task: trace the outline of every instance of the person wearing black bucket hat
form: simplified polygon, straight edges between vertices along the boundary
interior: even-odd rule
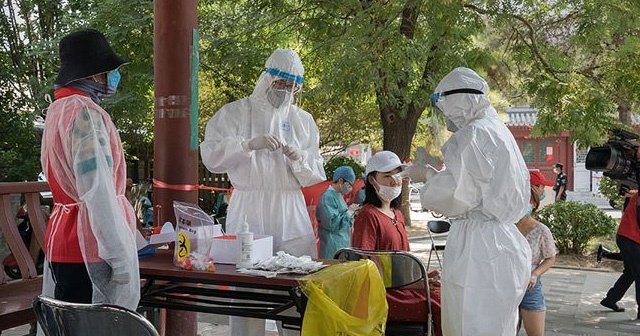
[[[140,295],[138,263],[134,232],[136,222],[133,208],[126,198],[126,166],[119,134],[108,113],[98,105],[101,99],[115,94],[120,77],[118,68],[126,62],[114,52],[103,34],[96,30],[84,29],[66,35],[59,44],[61,66],[54,83],[54,101],[47,110],[41,150],[41,162],[55,202],[47,229],[44,249],[46,257],[43,285],[43,295],[66,301],[80,303],[109,303],[136,310]]]

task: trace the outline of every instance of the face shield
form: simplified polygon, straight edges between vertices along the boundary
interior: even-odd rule
[[[293,102],[294,95],[301,91],[304,79],[304,68],[298,55],[293,49],[277,49],[269,58],[265,64],[265,70],[263,74],[265,77],[263,91],[270,105],[278,111],[287,111]]]
[[[274,108],[278,109],[293,102],[294,95],[300,91],[302,86],[303,80],[303,76],[296,76],[286,72],[273,68],[269,68],[265,70],[267,74],[272,75],[274,79],[271,83],[266,92],[268,101]]]

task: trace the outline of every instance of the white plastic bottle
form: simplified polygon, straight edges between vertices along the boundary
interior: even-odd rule
[[[250,268],[253,264],[251,259],[251,255],[253,246],[253,233],[249,231],[249,226],[245,215],[245,219],[242,228],[241,232],[237,233],[237,240],[238,256],[236,266],[238,268]]]

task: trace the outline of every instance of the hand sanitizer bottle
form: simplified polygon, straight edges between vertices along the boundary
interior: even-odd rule
[[[245,216],[244,222],[242,226],[242,231],[236,234],[237,240],[238,256],[236,266],[238,268],[250,268],[253,264],[251,258],[252,249],[253,243],[253,234],[249,230],[249,226]]]

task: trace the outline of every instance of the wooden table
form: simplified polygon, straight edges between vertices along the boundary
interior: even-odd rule
[[[215,272],[184,270],[173,265],[172,260],[173,256],[171,251],[158,251],[153,255],[140,258],[140,277],[147,281],[142,290],[140,306],[192,311],[233,316],[238,316],[282,321],[285,327],[298,330],[301,326],[306,300],[300,288],[301,275],[279,275],[272,278],[268,278],[238,273],[234,265],[224,264],[215,264]],[[326,260],[325,263],[337,263],[337,260]]]

